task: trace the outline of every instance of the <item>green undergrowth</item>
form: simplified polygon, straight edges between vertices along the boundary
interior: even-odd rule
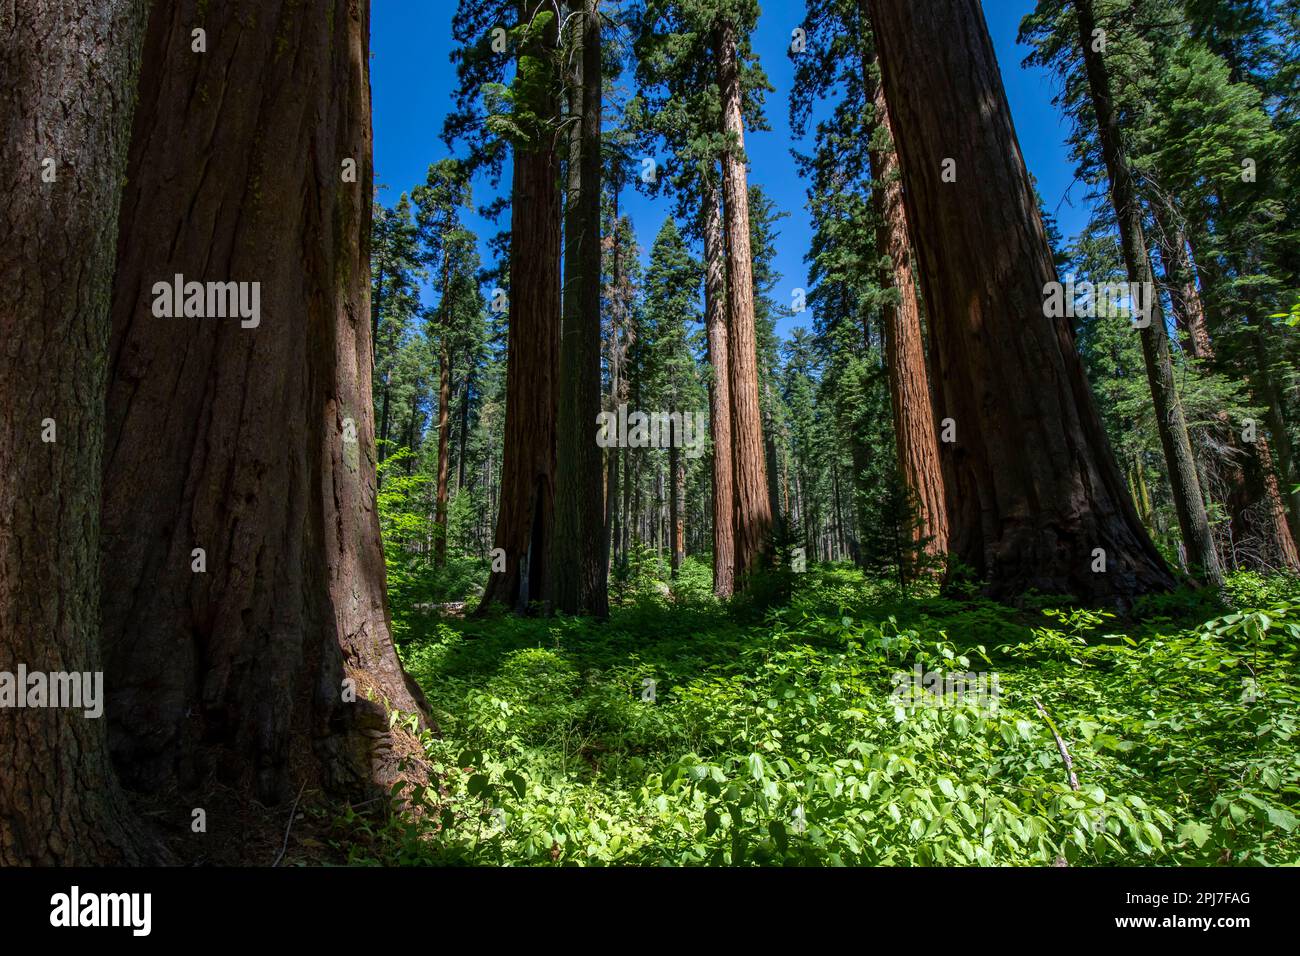
[[[719,604],[708,595],[708,569],[690,561],[674,594],[657,587],[625,587],[609,622],[534,617],[433,618],[401,649],[406,666],[425,690],[441,735],[424,740],[439,786],[407,794],[427,809],[363,833],[344,821],[338,843],[355,863],[518,865],[1282,865],[1300,861],[1296,664],[1300,639],[1300,590],[1292,580],[1237,575],[1223,605],[1207,594],[1182,593],[1143,602],[1129,619],[1068,607],[1050,596],[1029,596],[1021,608],[900,591],[843,567],[818,567],[788,583],[779,605]],[[996,682],[996,694],[899,694],[900,681],[917,673]],[[1079,788],[1072,789],[1053,728],[1069,753]]]

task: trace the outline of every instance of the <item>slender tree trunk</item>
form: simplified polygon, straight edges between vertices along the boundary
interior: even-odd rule
[[[265,1],[216,6],[206,11],[207,53],[190,52],[195,12],[157,3],[150,18],[121,219],[109,370],[101,569],[113,753],[121,772],[136,788],[207,787],[213,779],[269,802],[283,800],[307,780],[347,794],[380,793],[400,775],[398,759],[419,745],[388,726],[390,711],[420,712],[423,696],[402,670],[392,644],[377,512],[371,385],[369,249],[372,175],[368,69],[369,5],[362,1],[328,19],[290,2]],[[234,318],[159,318],[155,308],[176,274],[191,282],[260,283],[256,325]],[[355,160],[355,178],[345,176],[344,160]],[[259,30],[243,28],[255,10]]]
[[[851,465],[854,471],[851,487],[853,492],[853,506],[851,510],[854,520],[854,538],[857,543],[853,555],[854,562],[860,569],[866,566],[862,537],[867,527],[866,504],[871,490],[864,488],[866,471],[870,463],[869,456],[870,450],[856,429],[851,429],[850,446]]]
[[[610,566],[616,565],[620,558],[621,529],[620,512],[620,474],[619,447],[613,446],[605,449],[606,476],[605,481],[605,518],[608,542],[608,562]],[[611,411],[617,415],[617,387],[611,391]]]
[[[607,568],[616,564],[619,557],[620,524],[619,519],[619,447],[615,444],[605,449],[605,487],[604,492]],[[621,310],[616,303],[611,310],[609,349],[607,360],[610,377],[610,389],[605,409],[614,415],[618,414],[620,383],[623,372],[620,344]],[[611,264],[614,276],[610,297],[617,303],[620,281],[618,207],[617,189],[614,198],[613,234],[611,238]]]
[[[0,166],[6,177],[0,200],[0,446],[0,670],[83,675],[85,694],[95,694],[94,674],[100,674],[98,706],[104,703],[100,644],[98,559],[104,412],[103,400],[114,250],[146,4],[129,0],[88,4],[74,0],[50,0],[0,7]],[[0,865],[96,865],[140,862],[148,853],[110,765],[106,726],[92,706],[17,708],[11,699],[0,713]],[[28,699],[25,682],[16,693]]]
[[[620,206],[621,180],[616,177],[611,185],[612,205],[610,244],[610,262],[612,281],[609,291],[611,306],[608,365],[610,377],[610,388],[607,409],[617,416],[625,379],[623,335],[625,316],[623,301],[621,249]],[[608,558],[607,567],[614,567],[619,563],[621,552],[620,485],[620,450],[617,444],[605,449],[606,482],[605,491],[607,551]]]
[[[763,437],[764,441],[764,462],[767,481],[768,509],[772,517],[772,526],[778,540],[784,542],[786,527],[786,516],[781,507],[780,485],[781,477],[776,441],[776,427],[771,410],[775,401],[772,395],[770,376],[764,382],[764,392],[767,410],[764,415]]]
[[[556,425],[560,339],[560,230],[561,214],[560,155],[553,137],[540,133],[533,143],[515,146],[512,180],[509,328],[506,409],[495,545],[504,552],[505,570],[490,574],[479,610],[497,602],[522,611],[532,602],[544,600],[549,590],[551,541],[553,533],[556,460]],[[556,48],[557,26],[554,19],[520,55],[548,62]],[[550,85],[538,85],[534,102],[525,105],[535,115],[549,121],[558,115],[558,102]],[[534,12],[550,6],[540,0],[520,0],[520,22],[528,22]]]
[[[379,437],[377,458],[380,463],[387,457],[386,446],[390,439],[391,370],[386,370],[384,374],[384,385],[382,391]]]
[[[385,261],[381,254],[379,258],[377,280],[374,285],[374,292],[372,306],[372,333],[371,337],[372,347],[372,376],[377,357],[381,316],[383,304],[383,290],[385,275]]]
[[[678,458],[674,472],[673,480],[674,484],[674,498],[676,514],[673,519],[674,537],[674,559],[678,569],[683,565],[687,552],[685,527],[687,511],[686,484],[686,460],[679,450]]]
[[[423,380],[416,378],[412,391],[407,423],[404,433],[405,438],[404,445],[412,452],[403,463],[403,469],[408,477],[413,474],[416,461],[416,453],[418,449],[420,435],[417,420],[419,416],[419,398],[423,388]]]
[[[436,567],[446,566],[447,542],[451,421],[451,357],[448,345],[445,339],[449,331],[444,325],[443,334],[444,339],[439,346],[439,397],[437,481],[435,511],[435,535],[434,550]],[[448,314],[446,321],[451,321]]]
[[[710,423],[713,446],[712,470],[713,486],[712,504],[714,592],[720,598],[730,597],[734,591],[734,476],[732,456],[729,362],[730,353],[727,317],[725,242],[718,185],[711,169],[704,177],[705,315],[708,357],[712,372],[709,394],[710,402]]]
[[[1173,499],[1193,574],[1216,586],[1222,584],[1222,574],[1204,503],[1181,402],[1176,387],[1163,311],[1159,295],[1149,295],[1147,323],[1141,330],[1142,347],[1156,414],[1156,421],[1167,464]],[[1109,173],[1112,201],[1116,211],[1129,281],[1144,289],[1155,290],[1154,278],[1144,235],[1143,214],[1136,186],[1124,150],[1122,135],[1110,92],[1110,82],[1104,58],[1093,37],[1096,24],[1090,0],[1075,0],[1082,51],[1093,105],[1096,112],[1103,156]]]
[[[634,508],[634,483],[632,465],[632,457],[629,449],[624,449],[621,457],[623,465],[622,496],[623,521],[621,550],[624,566],[626,566],[633,540],[633,527],[636,520],[636,512]]]
[[[1166,282],[1176,326],[1187,334],[1190,354],[1195,358],[1212,362],[1214,355],[1203,301],[1197,287],[1194,269],[1185,232],[1178,222],[1178,213],[1168,205],[1168,200],[1161,199],[1151,204],[1159,235],[1159,243]]]
[[[459,419],[459,433],[457,463],[457,477],[456,490],[459,494],[466,487],[466,476],[470,409],[473,393],[473,373],[471,369],[466,373]]]
[[[922,338],[919,293],[913,274],[910,233],[887,108],[874,54],[864,52],[862,59],[865,88],[870,92],[873,106],[868,115],[866,134],[873,146],[868,152],[873,182],[871,197],[876,225],[876,242],[881,260],[878,281],[885,292],[892,291],[896,299],[887,297],[881,311],[898,464],[914,520],[911,532],[915,547],[933,557],[947,552],[947,513],[926,357]],[[868,22],[867,0],[857,0],[863,26]],[[910,576],[914,569],[905,567],[904,574]]]
[[[1300,472],[1283,411],[1283,397],[1270,363],[1264,326],[1260,325],[1254,331],[1254,341],[1261,395],[1265,402],[1268,426],[1272,435],[1278,468],[1277,473],[1289,487],[1282,497],[1289,514],[1289,523],[1293,541],[1300,548]]]
[[[648,541],[648,520],[643,504],[644,495],[642,485],[645,478],[645,463],[638,459],[635,471],[633,501],[632,505],[636,532],[633,540],[639,545],[645,545]]]
[[[722,131],[728,142],[722,158],[724,214],[728,273],[728,357],[734,497],[734,584],[743,587],[748,575],[769,559],[773,519],[768,492],[758,381],[753,278],[747,177],[737,42],[734,25],[725,19],[717,25],[716,62],[722,105]]]
[[[601,131],[603,97],[599,0],[583,0],[581,69],[575,79],[572,113],[580,115],[570,156],[570,214],[566,226],[566,293],[567,305],[560,353],[558,461],[553,570],[553,605],[558,612],[607,617],[608,607],[604,512],[602,507],[603,453],[596,441],[596,426],[601,410],[601,299],[602,265],[600,205],[602,172]]]
[[[1253,445],[1244,442],[1225,411],[1216,414],[1217,430],[1228,452],[1220,466],[1229,490],[1226,499],[1234,564],[1239,561],[1264,572],[1278,567],[1300,572],[1300,562],[1282,499],[1267,438],[1261,433]],[[1178,212],[1161,199],[1152,204],[1160,239],[1161,257],[1176,327],[1186,331],[1192,356],[1212,366],[1216,357],[1185,233],[1178,221]]]
[[[781,513],[785,515],[793,514],[791,506],[790,473],[795,466],[791,456],[787,454],[785,465],[781,473],[781,501],[780,503]]]
[[[479,533],[485,552],[490,541],[489,535],[490,529],[488,522],[488,516],[496,513],[497,505],[497,490],[494,475],[493,455],[487,454],[483,456],[482,467],[482,480],[485,491],[487,507],[479,513]]]
[[[1105,437],[1068,323],[1044,318],[1044,288],[1057,278],[1034,192],[1018,146],[996,59],[978,0],[920,4],[905,0],[870,0],[889,113],[905,187],[904,196],[924,289],[939,405],[953,421],[956,441],[940,445],[949,518],[949,553],[983,579],[989,596],[1016,599],[1028,588],[1123,606],[1142,593],[1171,589],[1174,580],[1141,525]],[[1091,570],[1104,555],[1104,572]]]
[[[684,530],[683,515],[684,473],[682,467],[682,456],[677,442],[673,441],[669,448],[669,479],[670,487],[668,491],[670,542],[670,567],[672,580],[676,580],[684,557]]]

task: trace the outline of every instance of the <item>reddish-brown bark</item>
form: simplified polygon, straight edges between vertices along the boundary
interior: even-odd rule
[[[286,798],[307,780],[349,793],[376,792],[397,778],[396,751],[409,743],[389,727],[389,710],[419,711],[422,696],[403,671],[392,646],[377,511],[371,383],[369,264],[371,153],[367,2],[339,4],[330,18],[287,1],[155,4],[150,18],[121,219],[109,375],[102,552],[103,612],[114,758],[134,787],[205,786],[214,778],[270,802]],[[187,281],[260,282],[260,319],[254,328],[232,318],[159,318],[152,309],[153,285],[181,273]],[[190,30],[199,23],[207,30],[207,52],[193,53]],[[204,549],[205,570],[196,573],[194,549]]]
[[[599,506],[603,492],[603,460],[595,429],[601,409],[601,316],[602,254],[600,238],[602,83],[599,0],[584,0],[581,27],[580,69],[575,70],[570,115],[578,121],[571,130],[569,209],[565,229],[565,311],[560,356],[555,533],[553,540],[552,597],[555,611],[607,617],[608,607],[604,509]]]
[[[479,608],[499,603],[520,611],[546,598],[550,584],[550,548],[553,535],[561,300],[560,276],[561,246],[560,152],[554,137],[539,129],[531,142],[515,146],[511,194],[510,295],[506,405],[498,510],[494,546],[504,552],[504,570],[491,573]],[[558,27],[553,19],[522,54],[546,60],[557,45]],[[538,102],[531,105],[537,117],[553,118],[558,115],[558,102],[552,90],[538,90]],[[540,2],[529,0],[520,6],[526,20]]]
[[[734,500],[731,431],[729,351],[727,320],[725,243],[718,184],[712,176],[705,176],[704,190],[705,314],[708,356],[713,375],[709,391],[710,409],[710,428],[713,447],[712,471],[713,479],[712,507],[714,590],[719,597],[730,597],[734,590]]]
[[[743,120],[736,33],[734,25],[724,19],[717,27],[715,55],[722,106],[722,131],[728,142],[722,157],[723,202],[726,244],[728,319],[728,358],[734,502],[734,583],[739,586],[769,558],[773,517],[768,490],[757,368],[753,278]]]
[[[914,511],[913,539],[927,555],[936,556],[947,553],[947,516],[927,361],[922,340],[919,293],[913,274],[911,240],[882,83],[874,78],[874,69],[868,68],[868,81],[874,88],[874,122],[869,122],[868,134],[876,145],[869,153],[873,179],[872,200],[877,223],[877,246],[885,258],[878,278],[883,289],[895,292],[898,301],[888,301],[881,310],[899,471]]]
[[[934,377],[942,416],[954,419],[957,441],[940,445],[949,515],[950,554],[973,570],[991,596],[1014,599],[1030,589],[1123,605],[1139,594],[1171,588],[1174,580],[1142,527],[1105,438],[1069,325],[1043,316],[1044,288],[1057,278],[1032,184],[1020,153],[998,67],[978,0],[917,4],[907,0],[871,0],[871,10],[887,103],[904,182],[904,196],[927,304]],[[1095,548],[1105,552],[1105,572],[1094,574]],[[956,171],[957,182],[945,182],[945,171]]]

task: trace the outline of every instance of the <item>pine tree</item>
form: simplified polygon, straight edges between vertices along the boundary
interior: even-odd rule
[[[144,3],[119,1],[89,5],[66,0],[7,9],[0,17],[0,65],[5,77],[0,94],[7,135],[0,142],[0,159],[14,181],[29,184],[0,192],[0,269],[7,278],[0,296],[0,328],[7,346],[0,354],[0,471],[0,658],[6,666],[92,674],[101,671],[99,553],[105,379],[113,258],[140,54],[147,17]],[[148,854],[110,766],[105,723],[67,708],[5,708],[0,718],[0,865],[95,865],[138,862]]]
[[[1182,405],[1178,397],[1163,310],[1158,297],[1148,293],[1141,335],[1146,366],[1183,538],[1193,574],[1219,587],[1223,580],[1200,488]],[[1155,284],[1143,224],[1143,214],[1134,177],[1128,163],[1110,94],[1110,82],[1090,0],[1075,0],[1081,46],[1110,182],[1129,280],[1142,289],[1154,290]]]
[[[696,362],[691,345],[691,326],[701,320],[698,304],[702,278],[700,264],[691,258],[682,235],[674,220],[670,218],[665,220],[652,245],[645,280],[645,304],[641,320],[641,335],[646,347],[644,353],[649,376],[645,392],[654,410],[675,422],[693,414],[702,395],[696,377]],[[684,504],[686,476],[683,433],[677,428],[668,447],[668,499],[670,539],[670,564],[674,578],[683,561],[685,548]],[[703,436],[691,432],[691,441],[699,441]]]
[[[466,278],[477,270],[477,254],[474,248],[474,236],[462,229],[459,211],[470,204],[470,191],[463,167],[453,160],[444,160],[430,166],[425,184],[415,189],[414,197],[419,209],[417,219],[423,244],[423,262],[429,274],[437,277],[440,302],[430,318],[429,333],[437,358],[439,388],[438,392],[437,471],[435,510],[435,566],[441,567],[446,564],[447,514],[449,487],[452,365],[456,342],[455,320],[458,306],[466,297],[477,298],[477,289],[466,287]],[[471,304],[471,313],[478,310]]]

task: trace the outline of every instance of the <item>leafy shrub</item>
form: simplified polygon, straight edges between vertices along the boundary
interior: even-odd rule
[[[1237,596],[1266,596],[1260,607],[1186,617],[1198,604],[1157,607],[1150,618],[1124,619],[1076,608],[1010,609],[980,601],[903,600],[895,586],[844,568],[814,568],[794,582],[790,602],[744,624],[707,594],[697,601],[697,570],[682,568],[679,600],[656,596],[616,610],[608,623],[511,617],[443,621],[401,652],[430,699],[444,736],[424,740],[440,786],[418,795],[428,810],[418,821],[402,816],[363,843],[362,861],[518,865],[687,864],[1127,865],[1288,864],[1300,860],[1296,666],[1300,648],[1300,596],[1293,582],[1235,582]],[[944,706],[910,708],[894,693],[897,673],[916,666],[935,671],[993,671],[1000,681],[996,709],[957,699]],[[1071,789],[1051,731],[1055,726],[1070,750],[1080,789]]]

